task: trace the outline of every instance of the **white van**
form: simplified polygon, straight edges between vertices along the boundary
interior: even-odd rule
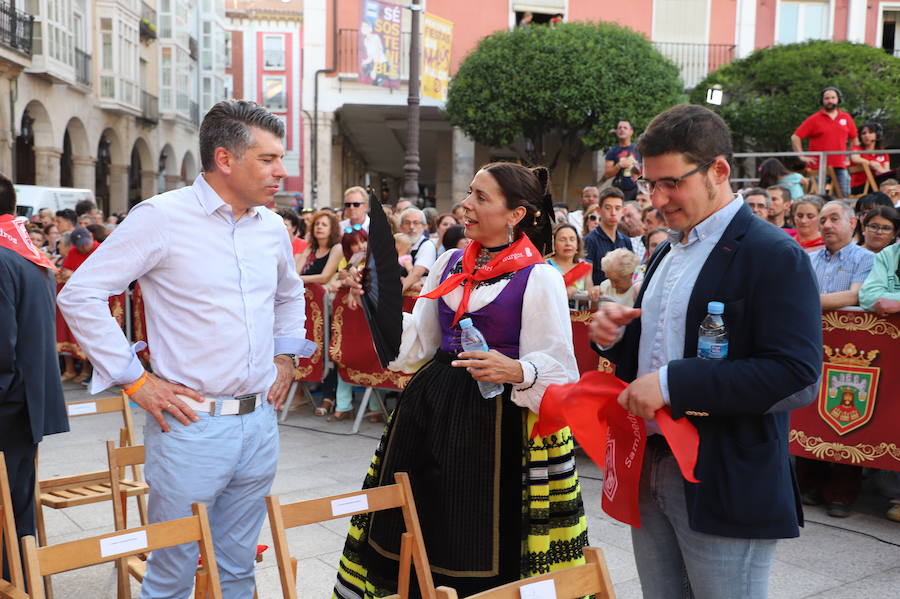
[[[93,191],[89,189],[84,189],[57,187],[50,187],[14,184],[17,201],[17,215],[30,219],[38,214],[41,209],[48,208],[54,212],[68,208],[73,210],[78,202],[84,200],[95,201]]]

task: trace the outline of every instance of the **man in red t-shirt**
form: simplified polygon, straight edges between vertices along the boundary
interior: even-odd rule
[[[836,87],[830,87],[823,90],[820,97],[821,109],[806,119],[791,136],[792,148],[797,152],[803,152],[802,140],[809,138],[808,151],[843,151],[859,145],[857,129],[851,116],[838,108],[842,101],[842,94]],[[847,155],[827,155],[827,166],[834,167],[837,180],[844,198],[850,195],[850,178],[847,169],[849,162]],[[818,169],[818,157],[800,156],[809,169]]]

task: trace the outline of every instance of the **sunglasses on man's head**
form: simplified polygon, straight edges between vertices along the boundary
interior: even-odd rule
[[[362,206],[363,202],[344,202],[344,207],[346,208],[350,207],[354,207],[354,208]]]
[[[354,225],[345,227],[344,232],[345,234],[349,234],[355,231],[358,231],[362,229],[362,225],[360,224],[352,224]]]

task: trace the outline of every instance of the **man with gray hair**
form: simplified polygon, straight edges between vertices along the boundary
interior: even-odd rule
[[[368,195],[365,189],[359,186],[349,187],[344,193],[343,206],[343,214],[346,218],[340,222],[341,234],[345,233],[347,228],[354,229],[360,228],[368,232],[370,221],[368,214]]]
[[[192,502],[207,504],[225,599],[249,599],[253,594],[256,545],[265,513],[264,497],[269,491],[276,472],[279,442],[275,411],[283,401],[293,376],[296,356],[310,356],[315,346],[306,339],[303,285],[296,273],[289,236],[278,214],[261,208],[271,201],[285,175],[282,139],[284,127],[279,119],[253,102],[230,100],[213,105],[200,126],[199,143],[203,172],[189,186],[142,201],[72,277],[58,298],[59,306],[94,366],[93,393],[118,385],[147,413],[144,437],[151,523],[190,516]],[[152,551],[140,594],[143,599],[189,596],[196,570],[196,544]],[[146,372],[132,347],[110,314],[107,297],[121,293],[133,281],[139,279],[144,297],[153,375]]]
[[[835,309],[858,305],[858,292],[873,266],[875,254],[853,242],[853,232],[856,226],[857,219],[849,203],[838,200],[834,200],[825,204],[819,216],[821,236],[825,247],[809,255],[818,283],[822,309]]]
[[[858,292],[873,266],[875,254],[853,242],[853,234],[857,219],[849,203],[836,200],[825,204],[819,215],[820,231],[825,247],[811,254],[810,258],[819,288],[822,309],[836,309],[859,304]],[[798,458],[795,463],[804,505],[814,505],[825,501],[828,516],[840,518],[847,517],[860,492],[862,477],[862,468],[843,464],[833,464],[805,458]]]
[[[437,251],[435,245],[430,239],[426,230],[426,221],[424,213],[416,208],[408,208],[400,214],[400,230],[407,238],[410,244],[413,267],[407,276],[402,277],[403,287],[403,293],[409,290],[416,291],[421,289],[425,277],[436,260]]]
[[[754,215],[765,221],[768,220],[769,207],[771,206],[771,199],[767,191],[761,188],[752,188],[743,193],[744,200],[751,209]]]

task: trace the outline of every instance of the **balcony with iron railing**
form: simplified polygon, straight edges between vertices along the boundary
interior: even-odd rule
[[[141,15],[139,29],[140,37],[144,40],[152,40],[157,38],[157,23],[158,23],[156,10],[150,6],[145,2],[141,2]]]
[[[682,42],[653,42],[654,48],[675,63],[679,68],[685,89],[692,89],[710,73],[724,65],[733,62],[735,53],[735,45],[727,44],[686,43]]]
[[[0,0],[0,45],[13,50],[26,56],[31,56],[32,52],[34,16],[13,7],[8,3]]]
[[[75,66],[76,80],[78,83],[87,87],[91,87],[93,82],[92,79],[92,56],[81,49],[75,48]]]
[[[140,120],[149,125],[154,126],[158,124],[160,116],[159,109],[159,100],[157,96],[152,95],[146,91],[142,91],[141,98],[141,113]]]

